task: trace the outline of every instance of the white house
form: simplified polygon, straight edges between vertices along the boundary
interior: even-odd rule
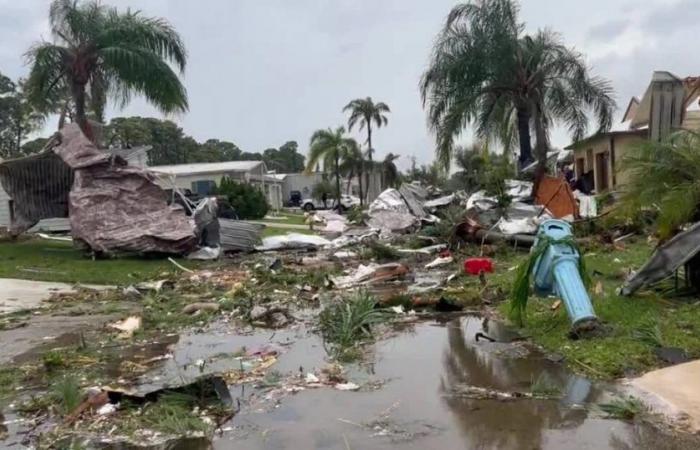
[[[260,188],[265,194],[269,204],[274,210],[282,207],[283,198],[282,191],[282,181],[269,174],[263,161],[229,161],[227,162],[181,164],[175,165],[153,166],[148,169],[159,176],[159,184],[165,189],[169,189],[174,186],[183,189],[187,189],[197,194],[206,195],[210,194],[215,186],[219,185],[222,179],[226,177],[239,182],[252,184]]]

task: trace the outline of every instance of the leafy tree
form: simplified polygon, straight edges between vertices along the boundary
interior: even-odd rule
[[[210,162],[231,161],[235,161],[240,159],[242,152],[235,143],[225,141],[221,141],[217,139],[210,139],[201,144],[198,152],[193,161],[196,162]]]
[[[312,187],[312,198],[318,200],[323,199],[324,195],[328,198],[337,198],[338,192],[333,184],[328,180],[321,180]]]
[[[454,174],[454,178],[458,179],[462,188],[469,192],[482,188],[484,170],[488,160],[487,150],[476,144],[468,148],[459,147],[454,150],[454,160],[459,170]]]
[[[147,100],[166,113],[187,111],[188,107],[186,90],[168,63],[172,63],[183,73],[186,63],[186,51],[180,37],[168,22],[162,19],[144,17],[137,11],[118,12],[116,8],[108,7],[97,1],[53,0],[49,10],[49,22],[54,42],[38,42],[27,53],[27,57],[32,66],[27,85],[30,99],[34,105],[45,105],[48,99],[55,98],[56,92],[69,88],[75,109],[75,119],[86,136],[94,140],[95,136],[88,122],[86,110],[87,94],[89,90],[93,112],[101,119],[107,95],[111,95],[122,105],[127,104],[133,94],[144,95]]]
[[[152,144],[152,137],[151,128],[146,120],[140,117],[118,117],[112,119],[109,124],[105,127],[105,140],[108,147],[129,148]]]
[[[273,148],[267,149],[263,152],[263,158],[269,170],[275,170],[279,173],[297,173],[303,171],[305,167],[305,156],[298,153],[298,145],[296,141],[288,141],[277,149]]]
[[[23,155],[22,142],[31,132],[43,124],[44,116],[32,108],[26,98],[22,84],[17,84],[7,77],[0,73],[0,157],[7,159]]]
[[[306,168],[306,173],[311,173],[319,162],[323,161],[324,169],[327,170],[331,166],[336,182],[336,188],[335,188],[337,204],[340,205],[340,194],[341,190],[340,185],[340,162],[344,155],[353,150],[358,145],[354,139],[346,137],[344,127],[341,126],[334,130],[330,128],[323,130],[318,130],[311,136],[309,155]]]
[[[33,140],[25,142],[21,148],[21,154],[25,155],[29,155],[37,153],[44,149],[49,140],[48,138],[38,138]]]
[[[521,167],[532,161],[531,129],[535,131],[537,160],[542,171],[546,162],[549,129],[554,122],[560,122],[568,128],[575,140],[585,136],[588,124],[587,111],[592,110],[601,131],[610,127],[615,106],[610,83],[602,78],[591,76],[581,54],[564,46],[557,35],[548,30],[538,31],[534,36],[522,35],[525,26],[518,20],[519,8],[514,0],[476,0],[455,6],[448,15],[446,22],[435,43],[429,67],[423,75],[420,85],[423,101],[428,107],[428,120],[437,141],[437,157],[443,168],[449,168],[453,152],[453,142],[462,132],[465,124],[473,124],[480,139],[498,139],[509,149],[518,137]]]
[[[245,183],[239,183],[227,177],[224,177],[215,191],[215,194],[225,196],[238,215],[242,219],[259,219],[264,218],[269,209],[266,198],[263,192],[255,186]]]

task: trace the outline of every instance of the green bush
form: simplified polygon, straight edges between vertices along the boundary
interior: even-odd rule
[[[252,185],[237,182],[225,177],[221,181],[216,190],[216,194],[226,197],[238,215],[240,219],[261,219],[267,214],[269,207],[264,193],[259,189]]]

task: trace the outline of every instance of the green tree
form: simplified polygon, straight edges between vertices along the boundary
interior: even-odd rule
[[[347,153],[357,146],[357,142],[353,139],[346,136],[344,127],[341,126],[334,130],[330,128],[323,130],[318,130],[311,136],[310,143],[309,155],[305,172],[311,173],[319,162],[323,161],[324,171],[331,167],[336,181],[336,186],[335,188],[337,205],[340,205],[340,194],[341,190],[340,185],[340,161]]]
[[[610,83],[602,78],[591,76],[581,54],[564,46],[557,35],[547,30],[539,31],[532,36],[523,34],[524,26],[518,19],[519,6],[512,0],[477,0],[453,7],[434,46],[429,67],[422,77],[420,88],[424,104],[428,106],[428,122],[436,136],[438,161],[445,168],[449,168],[452,157],[454,139],[462,133],[465,123],[474,125],[477,136],[484,140],[497,139],[509,149],[517,139],[520,147],[520,167],[532,161],[531,129],[535,131],[537,159],[542,170],[546,161],[549,127],[557,121],[568,128],[575,140],[585,136],[588,125],[587,111],[593,111],[600,131],[610,127],[615,106]]]
[[[21,150],[21,154],[25,155],[29,155],[39,153],[45,147],[49,140],[48,138],[42,138],[37,138],[33,140],[25,142],[22,146]]]
[[[32,66],[27,86],[30,100],[36,105],[45,105],[48,99],[55,98],[57,91],[69,89],[74,104],[75,120],[88,138],[96,139],[87,119],[86,106],[88,89],[92,108],[98,118],[102,117],[104,105],[108,95],[113,96],[121,105],[125,105],[133,94],[143,95],[147,100],[166,113],[183,112],[188,109],[186,90],[168,63],[172,63],[183,73],[186,63],[186,51],[180,37],[170,24],[163,19],[144,17],[137,11],[118,12],[116,8],[108,7],[96,1],[80,2],[76,0],[53,0],[49,12],[49,22],[54,42],[38,42],[27,53],[27,57]]]
[[[273,148],[267,149],[263,152],[263,159],[265,162],[268,169],[277,171],[279,173],[297,173],[303,171],[305,167],[305,156],[298,153],[298,145],[296,141],[288,141],[277,149]]]
[[[477,144],[474,144],[469,148],[459,147],[455,148],[454,153],[454,160],[458,169],[454,176],[459,181],[460,187],[469,192],[482,188],[484,170],[488,159],[488,150]]]
[[[0,73],[0,157],[5,159],[17,157],[25,154],[21,144],[30,133],[43,124],[44,116],[36,111],[28,102],[23,87],[23,83],[16,84],[9,78]]]
[[[252,185],[245,183],[239,183],[228,178],[224,177],[215,191],[217,195],[225,196],[238,215],[240,219],[261,219],[267,214],[269,207],[264,193],[258,188]]]
[[[198,152],[192,162],[211,162],[234,161],[240,160],[242,152],[240,148],[234,143],[226,141],[221,141],[217,139],[209,139],[200,145]]]

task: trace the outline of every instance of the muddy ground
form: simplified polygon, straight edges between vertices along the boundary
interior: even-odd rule
[[[322,311],[352,294],[355,287],[339,289],[329,281],[362,263],[361,259],[341,260],[312,252],[288,252],[271,255],[243,257],[232,261],[229,271],[176,272],[169,285],[156,292],[148,289],[58,296],[38,310],[16,312],[2,321],[0,357],[3,363],[0,397],[1,448],[298,449],[421,448],[518,449],[653,449],[700,448],[698,437],[671,428],[651,412],[623,420],[612,418],[598,406],[627,394],[616,383],[594,381],[570,371],[560,355],[545,353],[504,323],[496,308],[504,299],[497,286],[482,286],[482,281],[451,276],[454,266],[426,270],[421,268],[437,255],[401,257],[401,262],[412,269],[412,275],[401,274],[363,285],[384,309],[381,322],[371,326],[350,353],[337,353],[318,320]],[[168,393],[181,395],[181,386],[201,386],[214,378],[223,380],[230,398],[216,390],[218,404],[165,405]],[[108,326],[130,315],[143,320],[131,337]],[[76,381],[80,396],[74,403],[67,402],[66,390],[56,391],[69,378]],[[185,314],[182,307],[195,303],[217,303],[217,309]],[[95,392],[110,392],[109,402],[89,403]],[[257,318],[256,305],[271,313]]]

